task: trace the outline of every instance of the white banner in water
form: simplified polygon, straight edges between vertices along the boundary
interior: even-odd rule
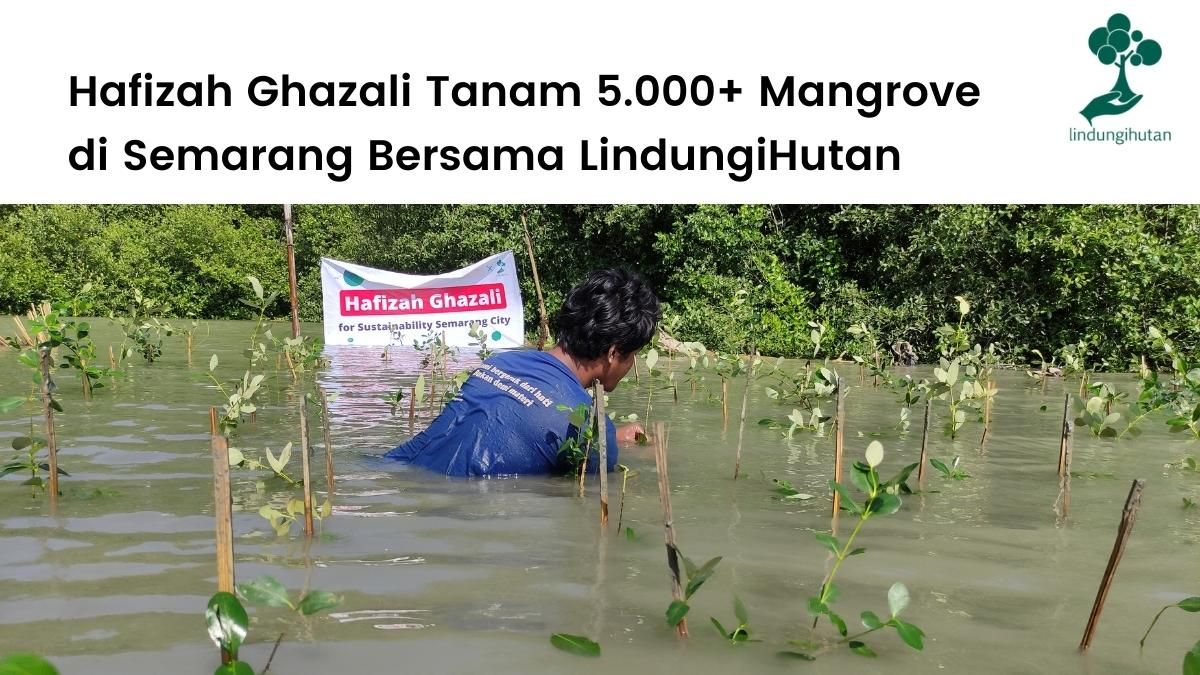
[[[479,343],[469,334],[473,323],[480,326],[490,348],[509,348],[522,346],[524,342],[523,305],[512,252],[506,250],[467,267],[441,275],[425,276],[390,272],[327,258],[321,260],[325,342],[329,345],[410,345],[441,334],[451,346],[468,346]]]

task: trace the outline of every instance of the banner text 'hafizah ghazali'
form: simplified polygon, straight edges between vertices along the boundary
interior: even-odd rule
[[[489,348],[508,348],[521,346],[524,341],[523,304],[518,284],[513,256],[510,251],[495,255],[459,270],[439,275],[411,275],[381,270],[323,257],[321,270],[323,297],[325,342],[330,345],[394,345],[420,343],[434,336],[443,337],[450,346],[479,346],[481,336]]]

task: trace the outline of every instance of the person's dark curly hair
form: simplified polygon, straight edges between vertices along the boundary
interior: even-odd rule
[[[652,288],[639,274],[621,269],[596,270],[569,292],[555,318],[554,325],[558,343],[566,352],[579,359],[591,360],[603,356],[614,345],[622,355],[627,355],[640,349],[652,340],[657,323],[661,318],[660,303]]]

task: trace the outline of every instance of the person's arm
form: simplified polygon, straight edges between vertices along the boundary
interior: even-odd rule
[[[617,427],[616,434],[616,439],[619,445],[623,447],[628,447],[637,443],[637,439],[639,435],[645,436],[644,427],[638,422],[631,422]]]

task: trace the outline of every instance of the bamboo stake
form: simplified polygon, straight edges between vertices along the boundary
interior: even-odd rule
[[[598,468],[600,487],[600,522],[602,531],[607,529],[609,517],[608,508],[607,432],[607,421],[604,410],[604,399],[605,393],[602,383],[597,379],[594,383],[594,392],[596,411],[596,429],[598,444],[599,463]]]
[[[49,468],[49,487],[50,505],[52,511],[56,509],[59,490],[57,452],[57,445],[54,421],[54,413],[51,403],[51,395],[54,389],[51,373],[50,361],[51,349],[48,343],[44,343],[39,350],[41,377],[40,389],[43,414],[45,421]]]
[[[539,325],[539,338],[537,347],[539,351],[544,349],[545,345],[549,338],[549,332],[548,319],[536,264],[536,259],[533,249],[532,238],[527,223],[526,216],[522,212],[521,221],[535,285],[535,289],[538,302],[540,320]]]
[[[410,435],[415,434],[415,413],[416,389],[415,384],[411,389],[409,400],[408,422]]]
[[[627,483],[629,475],[629,467],[622,465],[618,465],[618,470],[622,471],[622,479],[619,510],[617,532],[618,536],[620,534],[623,520],[623,514]]]
[[[283,204],[284,231],[285,230],[291,312],[291,322],[292,338],[297,338],[300,334],[298,311],[298,302],[297,279],[294,245],[292,209],[290,204]]]
[[[116,370],[117,366],[117,363],[112,345],[110,343],[108,347],[110,366],[111,370]]]
[[[880,378],[879,374],[881,362],[881,357],[878,351],[876,351],[874,356],[875,358],[874,362],[875,364],[875,371],[873,375],[873,387],[880,387]]]
[[[835,394],[837,402],[835,425],[834,447],[835,461],[833,480],[841,483],[844,447],[845,401],[844,384],[843,379],[839,376],[836,383]],[[840,508],[840,493],[834,490],[833,499],[833,508],[832,513],[836,521]]]
[[[665,426],[664,422],[655,422],[653,440],[659,493],[664,525],[664,535],[671,585],[672,596],[674,600],[683,600],[683,591],[679,566],[679,553],[677,548],[670,499],[670,486],[668,474],[667,449]],[[686,617],[675,627],[679,639],[688,637]]]
[[[750,362],[747,368],[746,385],[743,396],[737,446],[736,445],[735,464],[735,468],[733,477],[735,481],[739,478],[743,444],[743,440],[747,410],[748,397],[751,386],[756,351],[752,350],[750,358]]]
[[[1069,434],[1065,445],[1064,456],[1064,470],[1059,479],[1060,490],[1056,509],[1060,518],[1064,520],[1069,517],[1070,499],[1071,475],[1072,444],[1070,436]]]
[[[727,378],[722,378],[721,383],[721,387],[722,391],[721,396],[723,420],[723,431],[728,427],[728,382]]]
[[[228,439],[219,433],[217,412],[216,408],[210,408],[210,446],[212,454],[214,483],[214,512],[216,523],[217,581],[217,590],[232,593],[235,585],[232,522],[232,501],[230,481],[230,468],[228,446]]]
[[[924,418],[918,468],[918,490],[922,489],[925,472],[925,468],[927,461],[927,454],[928,438],[931,409],[931,400],[926,396]]]
[[[1072,434],[1072,424],[1069,417],[1070,403],[1070,394],[1066,394],[1064,398],[1064,408],[1061,431],[1060,445],[1057,468],[1058,476],[1060,477],[1064,474],[1065,459]]]
[[[329,412],[327,395],[323,388],[318,386],[317,390],[321,401],[322,411],[322,427],[326,461],[327,498],[331,505],[335,489],[335,476],[331,438],[331,421]]]
[[[635,384],[640,384],[640,376],[639,369],[636,357],[635,357],[633,365],[633,370],[635,377]]]
[[[314,535],[313,514],[313,504],[311,482],[310,459],[310,447],[306,403],[303,396],[300,396],[300,424],[302,471],[305,533],[306,537],[310,538]]]
[[[1090,646],[1105,602],[1113,581],[1117,567],[1123,554],[1139,510],[1145,481],[1136,478],[1132,483],[1127,499],[1123,508],[1117,535],[1090,614],[1087,625],[1079,646],[1079,651],[1086,651]]]

